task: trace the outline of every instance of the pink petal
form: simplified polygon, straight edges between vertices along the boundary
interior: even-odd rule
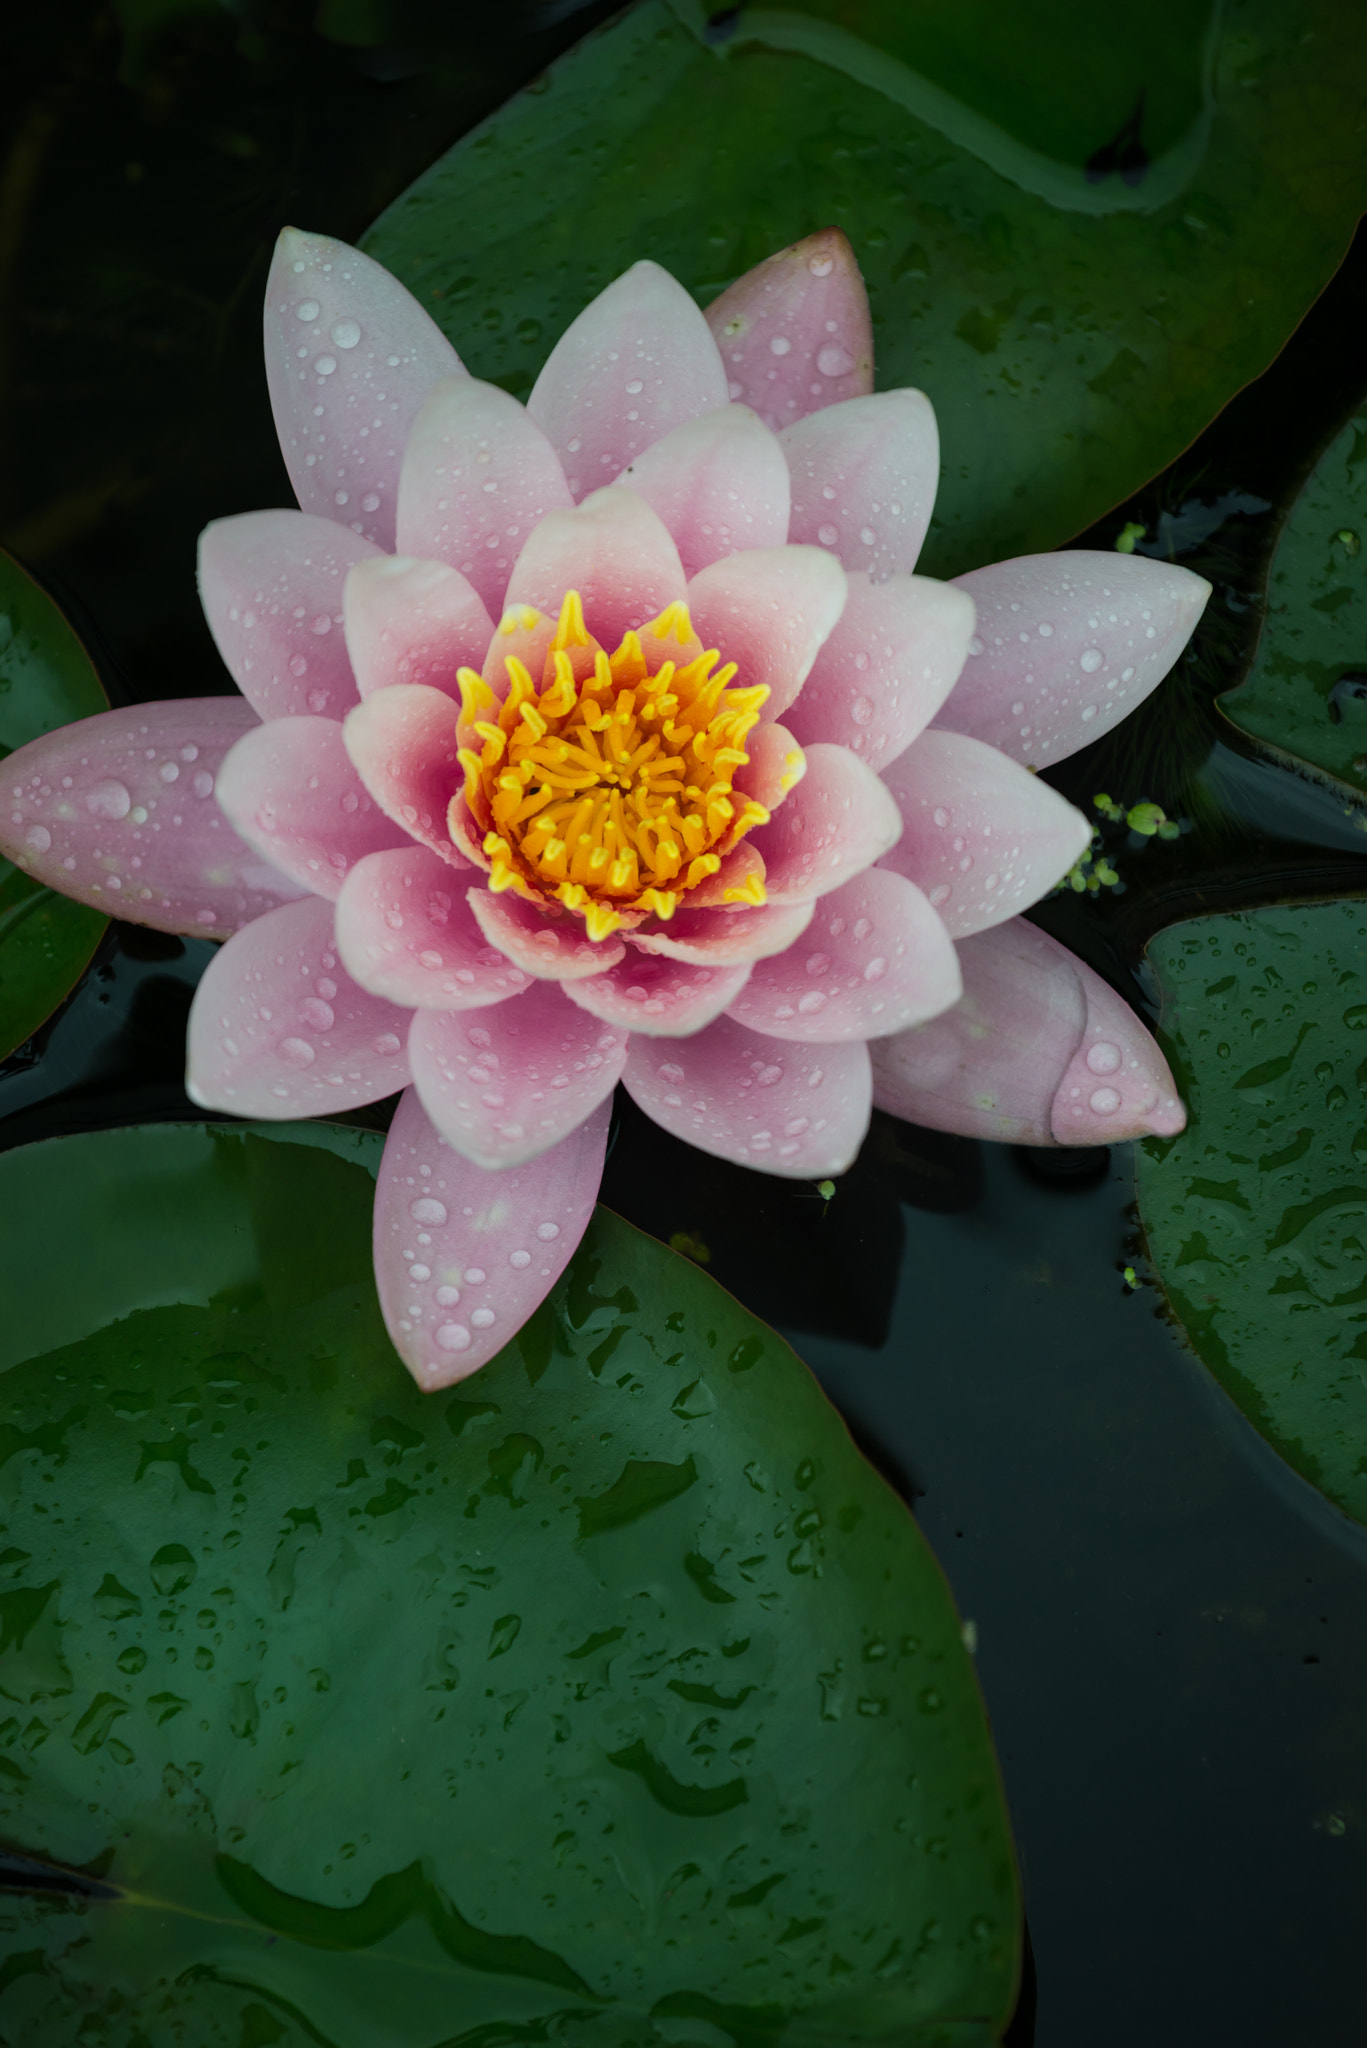
[[[744,906],[747,899],[733,894],[737,890],[748,891],[753,880],[763,884],[765,870],[762,858],[746,840],[741,840],[722,859],[718,870],[689,889],[686,898],[686,915],[708,908],[721,907],[731,911]],[[765,749],[757,751],[764,771],[772,767],[772,761],[764,760]],[[749,768],[741,773],[748,775]]]
[[[336,940],[345,966],[363,988],[405,1007],[456,1010],[492,1005],[524,991],[530,978],[489,943],[469,909],[465,880],[427,848],[411,845],[374,854],[359,862],[347,877],[336,906]]]
[[[327,718],[289,717],[261,724],[237,741],[219,771],[217,794],[222,808],[239,833],[267,859],[306,888],[335,901],[348,871],[367,854],[406,843],[406,837],[370,799],[347,754],[341,725]]]
[[[965,994],[957,1006],[924,1025],[873,1043],[874,1099],[880,1108],[923,1125],[977,1137],[1035,1145],[1112,1143],[1152,1132],[1168,1136],[1182,1129],[1186,1118],[1166,1063],[1148,1032],[1120,998],[1087,967],[1037,928],[1020,918],[958,942]]]
[[[566,590],[576,589],[582,597],[587,630],[608,650],[615,648],[624,632],[648,621],[685,594],[685,579],[675,544],[657,514],[631,493],[614,487],[596,492],[573,511],[552,513],[540,523],[516,560],[508,586],[507,607],[527,606],[556,617]]]
[[[821,899],[803,941],[783,954],[760,962],[728,1013],[736,1022],[778,1038],[818,1044],[886,1036],[940,1013],[959,999],[963,984],[953,942],[921,891],[899,876],[874,867]]]
[[[959,681],[934,722],[942,728],[981,739],[1024,764],[1046,768],[1112,728],[1164,678],[1189,639],[1209,595],[1210,584],[1186,569],[1142,557],[1071,549],[1057,554],[1021,557],[977,570],[955,580],[973,599],[977,613],[976,635]]]
[[[395,684],[368,698],[350,713],[342,730],[346,749],[368,792],[392,820],[454,868],[465,868],[465,859],[452,843],[446,819],[452,796],[462,789],[463,779],[457,756],[456,723],[452,700],[436,688],[420,684]]]
[[[187,1092],[197,1104],[247,1117],[295,1118],[338,1113],[380,1099],[407,1084],[410,1075],[403,1045],[411,1014],[359,988],[340,963],[334,938],[332,905],[316,896],[271,911],[237,933],[215,956],[198,985],[189,1016]]]
[[[357,566],[346,582],[344,598],[346,637],[361,699],[398,684],[425,684],[458,701],[457,671],[461,665],[480,667],[495,627],[477,593],[460,573],[441,563],[400,556],[378,556]]]
[[[809,902],[744,909],[680,910],[669,923],[654,930],[638,929],[630,933],[630,943],[644,953],[705,966],[749,964],[783,951],[797,940],[812,920],[814,906]]]
[[[817,1178],[843,1171],[852,1163],[868,1125],[871,1102],[869,1055],[863,1043],[809,1046],[767,1037],[723,1016],[697,1036],[666,1045],[634,1036],[622,1079],[633,1100],[663,1128],[710,1154],[786,1178]]]
[[[565,984],[564,992],[572,1002],[596,1017],[649,1037],[681,1037],[695,1034],[721,1014],[745,986],[751,971],[747,964],[714,967],[687,964],[660,956],[650,956],[633,947],[621,963],[593,978]]]
[[[749,840],[765,861],[767,894],[771,904],[795,903],[826,894],[872,865],[894,845],[902,829],[901,815],[884,782],[846,749],[821,742],[806,750],[807,773],[771,822],[749,834]]]
[[[219,652],[242,693],[264,719],[309,713],[341,719],[359,695],[342,626],[344,584],[352,567],[379,555],[373,544],[328,520],[294,510],[254,512],[213,522],[200,537],[199,594]]]
[[[732,396],[751,406],[776,431],[822,408],[873,391],[873,339],[867,294],[849,241],[838,228],[818,232],[765,259],[735,282],[707,308],[705,317],[722,356]]]
[[[818,544],[833,551],[848,571],[866,571],[875,582],[913,570],[931,517],[939,476],[939,444],[934,412],[923,393],[905,388],[856,398],[818,412],[784,430],[781,438],[789,464],[793,494],[790,540]]]
[[[901,838],[880,863],[924,889],[952,936],[958,939],[1013,918],[1051,891],[1091,843],[1091,828],[1084,816],[1044,782],[995,749],[951,732],[926,731],[883,775],[904,820]]]
[[[0,851],[51,889],[121,918],[163,930],[204,937],[224,935],[301,894],[298,886],[238,836],[215,800],[216,781],[226,753],[260,722],[251,707],[236,695],[161,702],[111,710],[58,729],[17,749],[0,764]]]
[[[821,648],[787,722],[803,745],[823,740],[847,746],[869,766],[880,772],[924,730],[951,690],[965,660],[974,625],[973,605],[954,586],[915,576],[896,576],[876,585],[860,572],[848,577],[848,600],[839,620]]]
[[[787,539],[790,510],[790,487],[786,461],[777,440],[747,407],[733,406],[680,426],[645,450],[616,480],[654,508],[674,538],[686,574],[692,576],[713,561],[739,551],[781,546]]]
[[[615,477],[636,455],[682,423],[727,404],[726,376],[706,322],[690,295],[654,262],[637,262],[596,297],[561,336],[537,379],[527,407],[533,419],[543,428],[560,457],[572,494],[577,501]]]
[[[718,648],[723,659],[738,663],[737,688],[763,684],[771,691],[764,712],[768,719],[780,718],[799,693],[821,646],[842,613],[846,592],[845,576],[835,560],[818,549],[785,547],[750,551],[725,558],[703,570],[688,583],[687,602],[696,633],[704,646]]]
[[[265,312],[266,374],[282,454],[301,505],[392,551],[400,467],[404,445],[429,387],[440,378],[463,373],[459,358],[429,316],[391,275],[365,255],[330,238],[287,228],[280,235],[267,284]]]
[[[736,770],[733,780],[734,787],[772,811],[780,805],[806,774],[805,754],[789,729],[774,721],[757,726],[746,740],[747,763]],[[749,843],[741,840],[736,851]]]
[[[566,1001],[557,987],[539,984],[514,1001],[475,1016],[419,1010],[409,1033],[409,1052],[415,1084],[428,1115],[451,1146],[479,1166],[493,1168],[520,1165],[558,1144],[611,1093],[626,1058],[627,1034],[585,1014]]]
[[[401,1097],[385,1147],[375,1196],[373,1261],[382,1310],[393,1344],[420,1386],[432,1391],[470,1376],[514,1336],[559,1278],[587,1227],[597,1196],[611,1112],[608,1101],[599,1105],[565,1139],[530,1164],[490,1173],[455,1153],[431,1123],[413,1089]]]
[[[568,916],[558,920],[509,891],[495,895],[486,885],[477,884],[468,891],[469,908],[488,944],[500,950],[531,978],[562,983],[599,975],[622,959],[625,949],[620,937],[594,943],[586,937],[583,925]]]
[[[402,554],[440,558],[467,577],[496,618],[501,613],[510,570],[533,528],[547,513],[573,505],[557,455],[541,429],[516,400],[496,386],[464,376],[444,380],[428,394],[404,452],[399,494],[397,545]]]

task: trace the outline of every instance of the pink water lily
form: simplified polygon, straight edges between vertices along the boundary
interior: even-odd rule
[[[1162,1056],[1126,1004],[1019,915],[1055,885],[1089,842],[1087,822],[1034,773],[1110,728],[1166,674],[1196,623],[1209,587],[1188,572],[1135,557],[1073,552],[1008,561],[945,584],[914,575],[940,464],[934,413],[919,391],[873,392],[868,302],[844,236],[816,234],[741,278],[705,313],[660,267],[638,262],[586,308],[553,349],[526,405],[469,375],[427,314],[391,276],[354,249],[292,230],[282,235],[267,289],[266,356],[275,419],[300,508],[224,519],[203,535],[200,584],[210,627],[241,693],[109,712],[30,744],[6,762],[0,847],[57,890],[160,929],[226,937],[193,1001],[187,1087],[200,1104],[252,1118],[343,1112],[403,1089],[382,1163],[375,1213],[376,1282],[394,1344],[422,1386],[448,1385],[493,1356],[547,1292],[580,1239],[596,1195],[615,1083],[666,1129],[719,1156],[786,1177],[823,1178],[850,1165],[875,1102],[933,1125],[1037,1143],[1088,1143],[1181,1127],[1183,1112]]]

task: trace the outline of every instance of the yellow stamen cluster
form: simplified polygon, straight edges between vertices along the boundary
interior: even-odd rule
[[[698,652],[687,608],[676,603],[639,632],[629,631],[611,657],[588,634],[578,593],[566,594],[538,683],[516,656],[506,657],[507,694],[501,702],[483,676],[461,669],[462,729],[483,743],[460,748],[467,806],[483,833],[492,889],[513,889],[532,901],[553,900],[583,917],[588,938],[596,941],[649,915],[668,920],[686,895],[712,876],[747,831],[769,819],[765,806],[733,789],[733,775],[749,761],[744,746],[768,694],[767,686],[732,688],[735,663],[718,666],[718,651]],[[762,904],[763,884],[755,876],[721,893],[722,902]],[[681,658],[660,657],[671,640]]]

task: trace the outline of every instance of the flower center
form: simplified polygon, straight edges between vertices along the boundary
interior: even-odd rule
[[[736,665],[698,647],[686,606],[677,602],[638,632],[629,630],[611,657],[587,633],[579,593],[566,593],[538,686],[520,658],[506,657],[507,693],[501,704],[487,682],[470,668],[459,671],[463,722],[484,744],[460,749],[467,806],[483,828],[493,890],[514,889],[534,902],[552,899],[582,916],[592,941],[650,915],[670,919],[683,898],[713,877],[746,832],[769,819],[767,808],[733,787],[733,776],[749,762],[744,744],[769,693],[766,685],[732,688]],[[752,875],[736,888],[722,888],[715,901],[754,904],[765,901],[762,882]]]

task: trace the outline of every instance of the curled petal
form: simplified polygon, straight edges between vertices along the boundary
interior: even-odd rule
[[[426,847],[411,845],[376,853],[359,862],[347,876],[336,906],[336,937],[344,964],[362,987],[404,1007],[444,1010],[483,1007],[523,992],[530,978],[488,942],[469,908],[465,881]]]
[[[817,232],[767,258],[736,281],[706,309],[705,317],[722,357],[732,397],[744,401],[775,431],[829,405],[873,392],[873,339],[867,294],[849,241],[838,228]]]
[[[312,714],[341,719],[358,696],[343,624],[343,591],[349,571],[363,561],[384,559],[372,543],[327,519],[296,510],[254,512],[213,522],[200,537],[198,573],[200,597],[219,652],[242,693],[263,719]]]
[[[974,628],[973,603],[955,586],[916,576],[896,576],[876,585],[858,571],[848,577],[848,600],[839,620],[823,644],[787,721],[801,744],[828,741],[848,747],[879,773],[921,733],[944,703],[963,665]]]
[[[612,479],[640,452],[685,421],[716,410],[727,403],[726,377],[706,322],[690,295],[655,263],[641,261],[619,277],[591,302],[560,338],[537,379],[528,404],[529,414],[545,431],[560,458],[572,493],[577,501]]]
[[[469,890],[469,907],[488,943],[501,951],[530,978],[564,983],[598,975],[622,959],[624,947],[620,937],[592,943],[585,935],[583,926],[568,916],[555,922],[532,904],[510,892],[495,894],[485,886],[477,885]]]
[[[379,1173],[374,1212],[374,1264],[382,1312],[394,1345],[420,1387],[431,1391],[470,1376],[516,1334],[558,1279],[583,1236],[596,1201],[610,1119],[610,1104],[602,1102],[567,1137],[531,1164],[492,1172],[474,1165],[451,1148],[429,1120],[414,1089],[402,1097],[387,1139]]]
[[[780,955],[761,961],[727,1013],[737,1022],[777,1038],[814,1043],[829,1043],[883,1037],[938,1014],[959,1000],[963,984],[953,942],[921,891],[900,876],[874,867],[821,899],[802,942]]]
[[[388,271],[357,251],[328,237],[286,228],[279,237],[267,284],[264,326],[267,381],[282,453],[301,507],[343,525],[389,551],[394,547],[396,501],[403,448],[427,391],[437,379],[463,373],[459,358],[429,316]]]
[[[638,929],[630,934],[630,944],[644,953],[706,966],[749,964],[783,951],[800,936],[812,919],[813,903],[803,902],[742,910],[709,908],[679,911],[668,924],[652,930]]]
[[[49,888],[115,916],[162,930],[203,937],[222,936],[301,894],[300,887],[237,835],[214,796],[225,755],[249,732],[261,729],[255,712],[241,697],[231,696],[159,702],[112,710],[63,727],[17,749],[0,764],[0,851]]]
[[[332,905],[316,896],[271,911],[237,933],[213,958],[196,991],[189,1016],[187,1091],[196,1104],[241,1116],[277,1119],[333,1114],[378,1100],[408,1084],[409,1073],[404,1044],[410,1014],[360,988],[342,966],[334,939]]]
[[[858,397],[820,411],[784,430],[780,437],[789,463],[794,499],[789,539],[831,549],[848,571],[866,571],[875,582],[912,571],[930,522],[939,476],[939,444],[934,412],[924,394],[909,388]]]
[[[957,1005],[926,1024],[873,1043],[874,1099],[880,1108],[925,1126],[983,1138],[1041,1146],[1107,1144],[1148,1134],[1171,1135],[1183,1129],[1186,1116],[1162,1053],[1133,1012],[1095,973],[1036,927],[1019,918],[959,942],[965,993]]]
[[[633,947],[621,963],[590,979],[565,984],[564,992],[572,1002],[596,1017],[649,1037],[686,1037],[704,1028],[723,1012],[744,987],[752,969],[747,964],[712,966],[688,964],[661,956],[650,956]]]
[[[345,747],[362,781],[380,808],[409,834],[455,868],[464,868],[466,861],[451,841],[447,817],[453,795],[460,791],[463,779],[458,759],[455,712],[451,700],[439,690],[422,684],[397,684],[376,693],[350,712],[343,729]]]
[[[787,538],[790,512],[790,486],[786,461],[777,440],[747,407],[735,406],[683,424],[642,452],[616,481],[649,504],[665,523],[677,546],[686,575],[692,576],[717,559],[741,551],[783,546]]]
[[[697,1036],[667,1044],[634,1036],[622,1079],[635,1102],[666,1130],[712,1155],[783,1177],[814,1178],[841,1172],[852,1163],[868,1125],[871,1102],[869,1055],[864,1043],[812,1046],[776,1040],[722,1017]]]
[[[764,709],[766,718],[780,718],[798,695],[822,645],[840,616],[846,598],[846,580],[838,562],[817,548],[785,547],[750,551],[724,558],[702,571],[688,583],[687,600],[695,631],[705,647],[716,646],[724,660],[737,662],[741,686],[765,685],[770,693]]]
[[[599,490],[572,511],[552,513],[537,526],[514,566],[507,590],[507,607],[526,606],[555,617],[567,589],[580,592],[588,629],[605,648],[613,649],[627,630],[642,625],[685,595],[685,580],[677,548],[659,516],[632,493],[616,488]]]
[[[413,1077],[427,1114],[453,1148],[482,1167],[498,1168],[523,1164],[560,1142],[611,1093],[626,1057],[627,1034],[579,1011],[553,986],[538,983],[520,998],[475,1016],[419,1010],[408,1038]]]
[[[1189,639],[1210,593],[1210,584],[1187,569],[1138,556],[1069,549],[1056,554],[1021,557],[977,570],[955,580],[973,599],[977,613],[976,634],[961,676],[935,721],[939,727],[983,740],[1021,763],[1041,768],[1063,759],[1113,727],[1164,678]]]
[[[806,750],[807,773],[771,822],[750,834],[750,840],[765,862],[767,895],[771,904],[795,903],[823,895],[869,867],[896,842],[903,824],[893,797],[881,779],[844,748],[821,743]]]
[[[438,558],[466,576],[495,616],[501,611],[513,561],[535,526],[547,513],[573,505],[557,455],[542,430],[515,399],[495,386],[464,376],[443,380],[427,396],[405,449],[399,492],[397,544],[401,553]]]
[[[462,574],[441,563],[402,556],[377,556],[358,565],[345,582],[344,601],[346,636],[361,699],[399,684],[425,684],[458,701],[457,670],[463,665],[480,666],[495,628],[481,599]]]
[[[220,805],[243,838],[302,886],[334,901],[349,870],[368,854],[405,843],[406,836],[371,800],[347,754],[341,726],[327,718],[289,717],[259,725],[240,739],[222,763],[217,790]]]
[[[995,749],[947,731],[924,733],[883,775],[904,820],[901,837],[880,863],[924,889],[953,938],[964,937],[1014,917],[1050,892],[1091,843],[1091,828],[1085,817],[1047,784]]]

